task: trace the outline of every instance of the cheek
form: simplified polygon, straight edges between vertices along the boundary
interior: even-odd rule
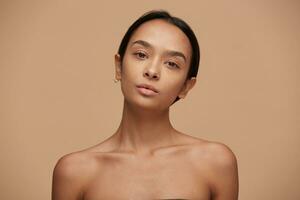
[[[128,99],[129,98],[136,93],[135,89],[136,91],[135,85],[138,84],[138,77],[142,75],[139,74],[142,73],[139,68],[140,67],[136,66],[136,63],[127,61],[125,58],[123,61],[122,71],[121,74],[122,78],[121,83],[121,89],[124,96],[124,97]]]
[[[161,105],[159,106],[166,107],[171,106],[171,105],[177,97],[182,87],[183,83],[183,81],[177,80],[175,82],[174,78],[173,81],[169,81],[168,83],[164,84],[163,91],[163,93],[161,95]]]
[[[168,94],[168,95],[173,96],[175,96],[176,97],[181,90],[181,89],[183,85],[183,81],[181,80],[175,80],[171,82],[170,82],[167,84],[165,84],[169,87],[166,88],[166,90]]]
[[[169,76],[169,77],[166,82],[165,80],[161,86],[163,87],[161,88],[163,91],[162,98],[165,99],[165,100],[167,104],[171,104],[176,98],[181,90],[181,87],[182,89],[184,83],[184,79],[180,76],[181,77],[175,76]]]
[[[141,75],[142,71],[140,70],[144,67],[139,65],[141,65],[141,64],[131,59],[133,58],[129,58],[127,57],[131,55],[125,55],[123,62],[122,71],[122,77],[123,75],[125,79],[131,80],[136,77]]]

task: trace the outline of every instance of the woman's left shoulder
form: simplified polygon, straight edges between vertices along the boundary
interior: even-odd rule
[[[234,153],[229,146],[225,144],[220,142],[210,141],[200,139],[196,143],[196,145],[192,145],[192,159],[194,166],[201,178],[206,180],[213,194],[218,196],[229,197],[226,199],[237,199],[238,193],[238,172],[237,159]]]
[[[207,140],[205,139],[182,133],[182,137],[184,142],[189,144],[189,149],[193,158],[196,162],[202,163],[204,162],[215,166],[220,168],[228,166],[232,166],[236,165],[237,161],[237,160],[236,156],[231,148],[227,145],[221,142]]]
[[[223,143],[214,141],[202,140],[201,138],[194,147],[193,149],[194,153],[194,159],[201,160],[199,161],[204,161],[210,165],[210,167],[215,168],[220,170],[236,168],[237,163],[237,159],[235,154],[231,148],[227,145]]]

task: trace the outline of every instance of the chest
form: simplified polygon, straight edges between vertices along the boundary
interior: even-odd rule
[[[209,188],[204,177],[199,176],[199,173],[188,163],[171,163],[163,162],[163,164],[155,163],[156,164],[139,163],[127,165],[118,164],[102,169],[102,171],[95,175],[94,179],[90,182],[84,195],[84,200],[93,200],[108,199],[115,200],[122,199],[134,200],[173,199],[185,199],[210,200],[210,195]]]

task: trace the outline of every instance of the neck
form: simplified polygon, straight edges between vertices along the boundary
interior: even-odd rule
[[[133,106],[124,100],[124,104],[122,118],[120,125],[116,133],[116,135],[118,142],[118,148],[124,151],[130,151],[139,154],[152,154],[153,150],[157,149],[157,148],[174,144],[175,129],[172,126],[169,119],[169,108],[166,110],[156,110]]]

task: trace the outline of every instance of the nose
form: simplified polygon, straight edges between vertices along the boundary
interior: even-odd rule
[[[143,76],[147,78],[152,79],[158,80],[160,78],[159,69],[157,67],[153,67],[153,64],[152,66],[151,64],[152,67],[146,68],[143,73]]]
[[[145,77],[152,79],[159,79],[159,75],[156,73],[154,73],[146,71],[144,74]]]

